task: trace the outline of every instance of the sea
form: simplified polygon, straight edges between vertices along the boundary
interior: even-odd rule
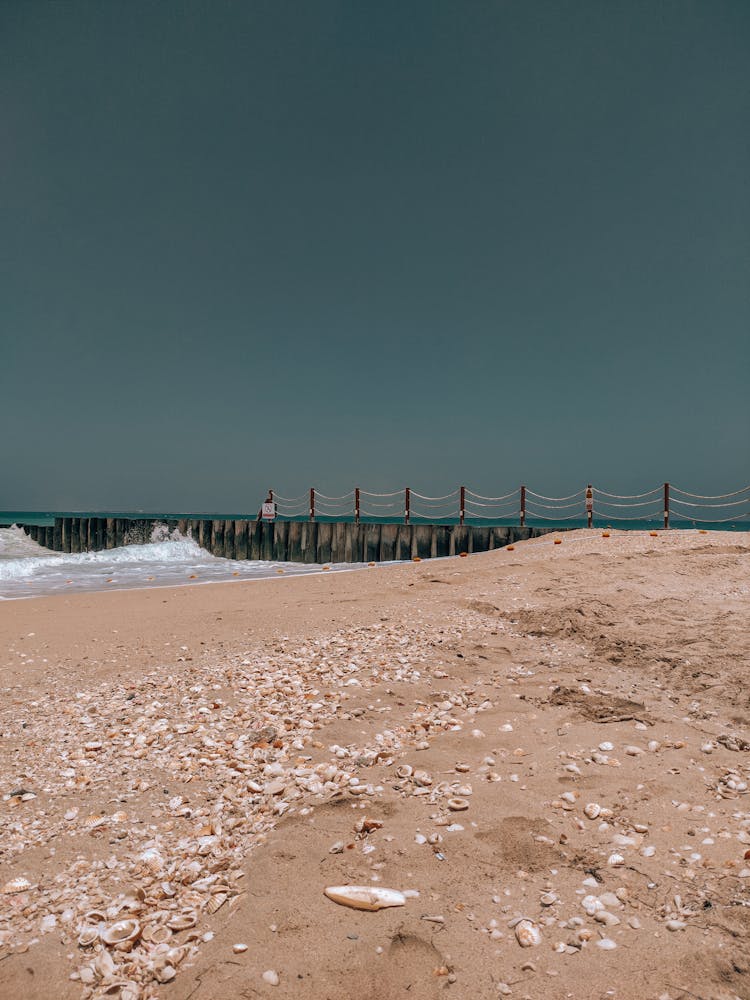
[[[168,531],[166,524],[157,524],[149,542],[96,552],[74,554],[51,551],[29,538],[18,524],[54,525],[55,513],[0,511],[0,532],[0,601],[65,593],[166,587],[315,574],[325,570],[322,565],[267,561],[231,560],[214,556],[202,548],[191,538],[182,537],[177,530]],[[750,520],[720,523],[671,518],[671,527],[737,531],[750,531]],[[619,520],[613,524],[595,517],[594,526],[644,530],[663,529],[662,520]],[[177,519],[195,517],[189,514],[113,513],[106,514],[77,512],[77,516],[97,516]],[[527,518],[527,525],[566,528],[586,527],[586,518],[575,518],[553,522]],[[364,564],[332,564],[326,564],[326,571],[337,572],[354,569]],[[505,525],[518,524],[517,520],[470,521],[466,523]],[[440,523],[458,523],[457,519],[441,518]],[[321,518],[320,521],[338,521],[352,518]],[[392,519],[362,518],[370,523]],[[223,518],[240,517],[236,515],[219,515]]]
[[[0,528],[0,601],[53,595],[63,593],[167,587],[306,575],[323,572],[322,565],[267,561],[233,560],[215,557],[198,545],[193,539],[180,536],[178,531],[156,530],[153,540],[145,544],[133,544],[109,550],[76,554],[54,552],[36,543],[18,526]],[[357,568],[357,564],[330,563],[325,571],[338,572]]]

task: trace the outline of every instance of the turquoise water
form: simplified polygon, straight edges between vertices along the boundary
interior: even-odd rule
[[[56,517],[113,517],[133,520],[142,519],[168,520],[195,519],[256,520],[256,514],[238,513],[212,513],[125,511],[56,511],[0,511],[0,526],[18,523],[43,526],[53,525]],[[687,519],[672,512],[670,519],[670,528],[750,531],[750,518],[746,517],[723,523],[698,519]],[[593,523],[595,528],[610,527],[621,529],[653,530],[663,528],[663,518],[645,520],[608,520],[595,514]],[[543,520],[527,516],[526,526],[584,528],[587,523],[585,517],[555,520]],[[517,517],[492,519],[473,518],[467,517],[464,522],[471,525],[516,526],[519,522]],[[411,524],[420,524],[434,523],[452,525],[460,523],[458,517],[442,517],[431,519],[412,515]],[[348,522],[355,520],[352,515],[335,517],[323,516],[316,517],[316,521],[329,523]],[[363,517],[360,523],[403,523],[391,517]],[[308,518],[278,516],[279,521],[300,521]]]

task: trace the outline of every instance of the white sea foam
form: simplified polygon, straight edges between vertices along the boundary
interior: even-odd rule
[[[0,599],[5,599],[49,595],[62,592],[144,588],[274,577],[282,570],[287,575],[307,574],[322,570],[318,565],[261,561],[229,560],[213,556],[191,539],[157,526],[152,536],[155,540],[146,544],[134,544],[115,549],[75,554],[52,552],[30,539],[20,527],[0,528]],[[330,564],[330,569],[351,569],[352,565]]]

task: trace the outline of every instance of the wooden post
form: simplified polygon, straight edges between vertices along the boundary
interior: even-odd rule
[[[315,489],[311,487],[310,492],[310,520],[313,521],[315,520]]]
[[[670,497],[669,483],[664,482],[664,528],[669,530],[669,519]]]
[[[520,488],[520,526],[524,528],[526,519],[526,488],[524,484]]]
[[[462,526],[464,524],[465,516],[465,486],[460,486],[459,518],[459,522]]]
[[[409,525],[410,521],[410,488],[406,487],[405,490],[405,514],[404,523]]]
[[[360,523],[360,489],[358,486],[355,490],[355,523],[358,524]]]
[[[586,499],[587,527],[592,529],[593,519],[593,494],[592,485],[588,484],[585,495]]]

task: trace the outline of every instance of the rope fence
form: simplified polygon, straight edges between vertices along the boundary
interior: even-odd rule
[[[716,495],[699,495],[665,483],[643,492],[624,496],[590,485],[570,495],[557,497],[539,493],[524,485],[497,496],[484,496],[463,485],[441,496],[424,495],[409,488],[388,492],[372,492],[357,487],[340,496],[329,496],[313,488],[297,498],[282,497],[271,489],[258,518],[286,520],[327,520],[360,522],[363,518],[376,522],[409,524],[411,520],[453,523],[487,523],[517,521],[522,527],[531,521],[554,523],[581,520],[590,528],[594,523],[662,521],[666,530],[671,523],[690,524],[725,524],[741,522],[750,517],[750,485],[728,493]]]

